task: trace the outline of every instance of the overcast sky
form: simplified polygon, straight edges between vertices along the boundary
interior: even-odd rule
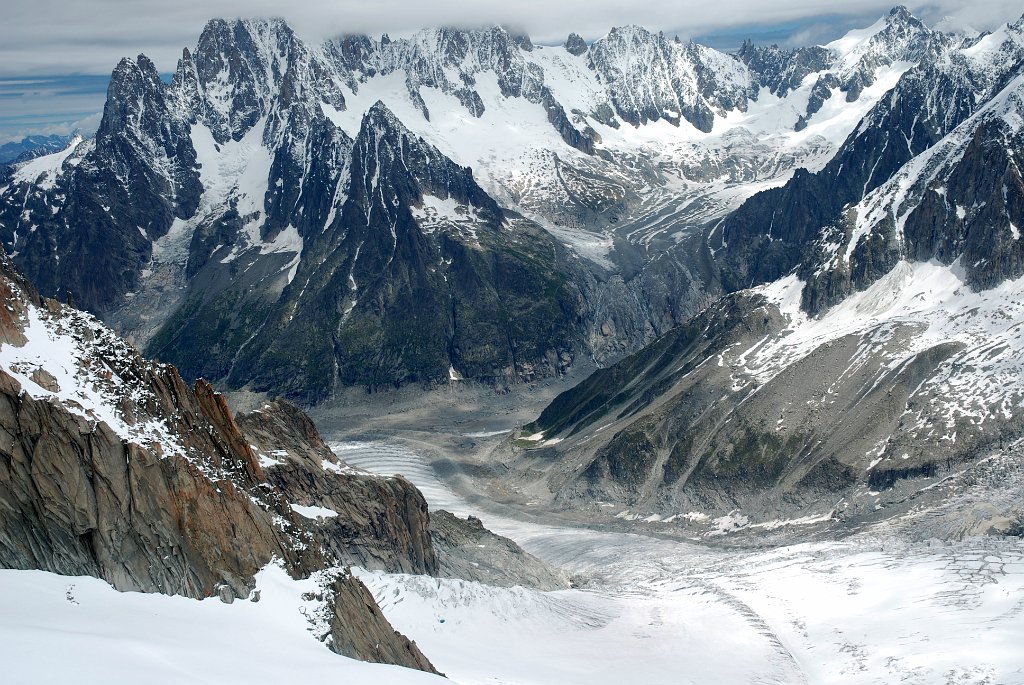
[[[163,73],[172,72],[184,46],[194,46],[205,22],[212,17],[283,16],[303,38],[317,40],[345,33],[404,35],[424,26],[501,24],[524,30],[539,44],[559,43],[573,30],[589,41],[603,36],[610,27],[632,23],[699,41],[723,49],[734,49],[745,37],[792,46],[826,42],[852,29],[868,25],[894,5],[894,0],[736,0],[656,0],[635,4],[622,0],[286,0],[14,0],[6,0],[0,29],[0,143],[34,132],[65,132],[73,126],[94,127],[104,99],[106,78],[120,57],[146,53]],[[950,25],[988,31],[1024,12],[1022,0],[905,0],[904,4],[929,24],[950,16]]]

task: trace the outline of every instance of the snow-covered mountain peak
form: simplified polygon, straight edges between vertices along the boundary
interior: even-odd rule
[[[903,63],[909,66],[916,63],[929,53],[936,56],[949,47],[950,41],[945,35],[931,30],[904,7],[900,6],[895,8],[886,16],[867,29],[852,31],[845,36],[825,46],[836,55],[837,59],[831,70],[839,80],[850,101],[855,100],[863,89],[874,83],[879,69],[891,65]]]
[[[1015,66],[1024,52],[1024,16],[1018,22],[1005,24],[994,31],[981,37],[972,45],[961,51],[963,56],[980,79],[997,80],[1007,69]]]
[[[306,49],[283,20],[235,20],[230,22],[220,19],[209,21],[200,37],[192,61],[195,74],[196,95],[201,100],[194,104],[221,143],[229,137],[237,141],[263,116],[269,112],[271,102],[280,92],[284,76],[292,67],[292,63],[304,55]]]
[[[426,141],[406,127],[383,101],[378,101],[364,114],[354,146],[352,198],[367,203],[368,208],[381,201],[389,212],[401,203],[422,204],[425,194],[445,201],[450,198],[464,205],[484,209],[492,222],[500,220],[501,211],[491,198],[478,187],[470,170],[454,163]],[[367,209],[368,216],[373,210]]]
[[[193,49],[184,51],[171,84],[163,83],[147,59],[125,61],[117,68],[104,123],[94,145],[51,168],[46,185],[36,186],[21,173],[0,193],[5,243],[48,292],[81,291],[82,251],[73,238],[87,224],[99,243],[125,246],[101,257],[106,289],[85,288],[82,303],[98,312],[125,307],[145,340],[164,319],[138,315],[145,300],[171,310],[191,295],[182,287],[206,269],[244,272],[248,290],[261,300],[252,320],[239,323],[239,345],[252,338],[262,315],[288,287],[341,288],[343,313],[353,300],[348,263],[337,263],[324,278],[309,280],[318,263],[348,235],[347,253],[354,262],[387,264],[399,234],[415,235],[413,208],[436,226],[441,215],[473,229],[460,232],[485,242],[510,227],[500,220],[518,214],[555,235],[575,254],[612,269],[611,249],[620,238],[649,256],[677,247],[684,237],[729,213],[754,192],[784,183],[799,167],[822,169],[862,118],[924,53],[917,43],[931,40],[919,22],[898,11],[871,29],[852,34],[842,52],[821,46],[792,51],[746,45],[738,57],[634,26],[617,27],[589,46],[579,36],[558,47],[534,47],[528,38],[501,27],[426,29],[398,39],[352,35],[308,45],[281,20],[211,20]],[[360,249],[358,237],[370,225],[384,236],[379,256]],[[230,357],[202,372],[215,377],[240,367]],[[370,266],[352,271],[361,293]],[[217,287],[231,287],[233,275],[216,276]],[[294,316],[296,297],[281,320]],[[203,307],[214,300],[196,294]]]
[[[591,67],[608,90],[612,105],[623,120],[635,126],[664,119],[675,125],[684,119],[701,131],[708,132],[713,126],[715,116],[736,108],[745,109],[748,97],[754,94],[750,74],[742,63],[719,52],[690,43],[684,44],[638,26],[632,25],[612,29],[607,35],[590,46],[589,57]]]

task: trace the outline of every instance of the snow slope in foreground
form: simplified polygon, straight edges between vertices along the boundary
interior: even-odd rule
[[[309,632],[306,614],[315,610],[319,603],[303,600],[302,593],[317,590],[316,581],[292,581],[280,567],[269,566],[257,575],[260,602],[237,601],[229,606],[213,598],[201,601],[164,595],[117,592],[104,582],[90,577],[66,577],[39,571],[0,570],[0,657],[3,663],[2,681],[8,685],[35,685],[65,683],[114,685],[204,683],[222,685],[268,683],[330,683],[390,685],[408,685],[446,682],[440,678],[400,667],[359,662],[332,653]]]
[[[530,552],[590,579],[586,589],[545,593],[519,588],[492,588],[465,581],[359,572],[396,628],[411,637],[455,685],[623,685],[862,683],[1017,685],[1024,681],[1024,540],[984,537],[950,545],[883,542],[812,543],[766,551],[721,550],[641,536],[544,526],[481,513],[487,525],[515,536]],[[101,581],[30,571],[0,571],[0,647],[4,683],[328,683],[397,685],[446,682],[413,670],[359,663],[330,653],[307,629],[319,603],[302,599],[318,582],[291,580],[273,565],[257,575],[260,602],[205,600],[116,592]],[[364,443],[337,450],[363,466],[390,473],[405,472],[452,505],[459,498],[434,478],[418,455],[398,447]]]

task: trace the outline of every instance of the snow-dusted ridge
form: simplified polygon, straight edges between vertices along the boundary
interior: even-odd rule
[[[802,282],[792,276],[758,290],[790,317],[790,327],[779,336],[737,356],[743,363],[741,374],[749,374],[763,385],[778,373],[822,346],[848,335],[863,335],[862,350],[851,361],[852,367],[882,358],[878,379],[911,361],[920,353],[945,343],[955,343],[961,348],[918,390],[930,403],[916,415],[908,409],[907,422],[920,422],[921,436],[957,441],[955,427],[959,419],[979,428],[987,421],[1016,416],[1024,404],[1024,278],[1008,281],[995,288],[977,291],[965,283],[959,264],[903,263],[863,292],[855,293],[819,317],[809,318],[799,307]],[[887,345],[899,327],[915,331],[896,349]]]
[[[915,41],[925,29],[913,19],[896,14],[824,47],[833,55],[831,67],[807,74],[800,86],[780,97],[771,94],[739,59],[699,45],[679,43],[635,26],[614,29],[579,55],[563,47],[531,46],[499,27],[470,31],[432,28],[398,40],[350,37],[317,45],[303,44],[281,20],[211,21],[194,52],[186,51],[166,96],[168,116],[189,127],[203,191],[199,206],[170,234],[188,233],[236,203],[250,246],[257,247],[267,212],[264,202],[276,193],[270,163],[279,150],[301,164],[306,122],[321,109],[330,121],[354,138],[364,113],[379,99],[406,125],[460,164],[472,167],[486,191],[514,208],[547,216],[574,191],[563,187],[557,160],[589,171],[635,193],[643,190],[622,166],[639,156],[651,167],[669,171],[662,180],[669,194],[693,193],[705,186],[730,206],[757,188],[724,194],[725,189],[763,181],[780,185],[797,166],[821,167],[870,107],[919,56]],[[856,71],[869,81],[853,103],[841,103],[837,84],[822,110],[806,115],[811,88],[828,73],[847,80]],[[175,178],[167,141],[153,139],[147,127],[147,102],[128,119],[134,138],[151,152],[152,172]],[[68,151],[24,163],[15,174],[16,183],[42,182],[41,189],[52,190]],[[732,158],[746,163],[766,153],[781,157],[774,167],[716,178],[700,168]],[[588,137],[611,158],[603,161],[569,144],[572,136]],[[129,63],[122,70],[144,81],[145,65]],[[244,47],[232,42],[230,31],[245,33],[251,42]],[[743,130],[754,138],[737,147],[735,134]],[[548,110],[561,111],[565,121],[555,126]],[[293,92],[287,102],[279,94],[283,87]],[[153,250],[170,258],[166,246]],[[900,40],[878,38],[895,32]],[[803,115],[804,128],[793,131]]]
[[[193,49],[185,51],[168,85],[146,57],[122,61],[114,71],[108,106],[94,144],[83,143],[65,163],[51,157],[43,186],[21,173],[0,195],[0,241],[48,295],[68,292],[156,356],[172,360],[187,373],[236,386],[270,382],[277,392],[293,392],[287,372],[268,380],[264,350],[308,334],[302,313],[312,306],[327,311],[340,296],[339,321],[319,327],[306,351],[318,359],[302,368],[337,364],[342,383],[443,382],[453,377],[526,379],[554,373],[583,354],[603,364],[639,347],[700,310],[702,292],[717,288],[695,241],[755,193],[785,184],[800,169],[825,168],[860,121],[921,61],[951,58],[962,45],[897,9],[873,26],[831,45],[795,51],[747,46],[736,56],[632,26],[615,28],[589,45],[535,46],[525,37],[502,28],[426,29],[398,39],[351,36],[308,44],[280,20],[210,21]],[[367,309],[377,274],[411,258],[420,270],[416,287],[432,290],[434,302],[460,296],[450,290],[481,251],[510,255],[550,239],[561,244],[543,270],[589,291],[563,327],[551,348],[512,362],[492,352],[483,364],[455,358],[465,345],[447,344],[440,354],[422,355],[415,370],[396,362],[381,380],[345,369],[368,329],[388,320]],[[318,402],[332,390],[299,369],[302,397]],[[225,342],[201,360],[192,350],[212,335]],[[95,270],[101,289],[83,281],[86,266]],[[440,307],[436,319],[450,318],[458,307]],[[566,311],[564,299],[544,306]],[[371,130],[390,117],[386,131]],[[391,235],[391,245],[371,243]],[[532,272],[524,286],[543,277]]]
[[[60,308],[54,313],[27,302],[22,331],[26,341],[23,345],[12,343],[0,343],[0,367],[19,382],[23,391],[34,398],[55,401],[69,411],[94,423],[103,422],[125,441],[156,449],[166,455],[188,456],[171,427],[161,417],[129,416],[119,407],[127,406],[138,408],[154,404],[156,400],[135,374],[150,363],[142,361],[137,352],[93,316],[68,308]]]

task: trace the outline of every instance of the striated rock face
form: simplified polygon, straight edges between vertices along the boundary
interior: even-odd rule
[[[248,596],[254,574],[274,556],[284,559],[293,573],[300,573],[319,561],[319,555],[273,523],[275,516],[286,522],[295,515],[271,495],[252,501],[263,475],[221,398],[202,380],[190,389],[172,367],[149,363],[90,317],[40,297],[12,271],[5,256],[0,271],[9,316],[1,322],[4,366],[0,371],[0,490],[4,493],[0,519],[0,566],[98,576],[119,589],[207,597],[223,584],[238,596]],[[58,368],[47,364],[45,346],[81,353]]]
[[[296,555],[283,547],[267,510],[252,506],[247,493],[229,481],[216,485],[192,462],[125,442],[104,424],[93,425],[53,404],[21,394],[20,383],[0,370],[0,429],[4,446],[0,452],[0,488],[4,493],[4,514],[0,520],[0,567],[41,569],[69,575],[91,575],[105,579],[118,589],[203,597],[212,595],[219,584],[227,584],[237,596],[248,596],[252,576],[275,555],[297,561]]]
[[[357,579],[346,572],[336,577],[330,589],[331,596],[328,602],[330,614],[329,648],[336,653],[348,656],[359,654],[362,660],[377,663],[393,664],[437,674],[438,672],[413,641],[391,628],[369,590]]]
[[[332,563],[359,565],[367,569],[465,579],[498,586],[522,585],[549,591],[568,587],[569,577],[526,552],[513,541],[490,532],[477,518],[461,519],[443,510],[428,513],[422,494],[404,478],[372,476],[341,461],[323,441],[309,417],[293,404],[279,398],[237,418],[241,431],[256,451],[269,481],[284,493],[288,501],[309,515],[305,525]]]
[[[320,437],[308,416],[285,400],[277,400],[239,418],[239,424],[248,441],[258,450],[269,481],[281,491],[291,504],[331,511],[324,517],[307,519],[305,525],[333,563],[359,565],[369,569],[403,573],[435,575],[439,569],[430,537],[427,505],[421,493],[404,478],[371,476],[346,465],[335,456]]]
[[[312,456],[325,447],[308,418],[290,406],[259,427],[279,433],[307,468],[288,472],[292,478],[267,479],[258,455],[239,429],[222,396],[202,379],[190,388],[173,367],[147,361],[94,318],[38,295],[0,250],[0,293],[6,306],[0,315],[0,568],[32,569],[102,578],[121,591],[160,592],[198,598],[217,596],[226,602],[251,596],[256,572],[275,559],[297,578],[329,566],[351,562],[416,573],[433,571],[434,563],[423,496],[405,481],[348,473],[328,476]],[[327,597],[332,613],[332,649],[349,657],[435,671],[414,645],[393,630],[359,581],[347,576],[333,584]],[[317,488],[325,489],[319,500],[338,508],[329,536],[293,508],[294,492],[313,499]],[[285,452],[268,441],[270,453]],[[328,465],[340,472],[344,468],[334,460]]]
[[[559,500],[578,503],[615,502],[634,511],[682,515],[695,511],[706,519],[740,510],[754,518],[872,516],[875,502],[862,493],[894,489],[889,499],[905,498],[907,490],[898,484],[911,478],[933,479],[967,468],[976,457],[1020,429],[1022,415],[1008,409],[1002,417],[988,414],[984,430],[969,417],[976,409],[966,378],[957,377],[972,349],[950,331],[946,336],[922,334],[927,329],[909,313],[901,321],[874,320],[861,308],[862,327],[842,329],[834,320],[818,326],[757,295],[744,293],[726,298],[689,323],[675,329],[644,350],[595,375],[555,399],[528,430],[564,438],[556,445],[540,449],[532,467],[562,458],[568,475],[551,476],[549,483]],[[869,294],[872,299],[890,297],[899,289],[892,282]],[[982,368],[982,378],[1001,377],[1003,364]],[[993,310],[996,321],[1019,309],[1018,297],[1003,311]],[[918,294],[920,286],[909,281],[907,294]]]
[[[431,516],[431,537],[439,558],[439,576],[466,579],[501,587],[507,587],[519,585],[547,591],[568,588],[571,581],[564,572],[552,567],[526,552],[512,540],[495,534],[484,527],[482,521],[474,516],[462,519],[447,511],[437,510]]]

